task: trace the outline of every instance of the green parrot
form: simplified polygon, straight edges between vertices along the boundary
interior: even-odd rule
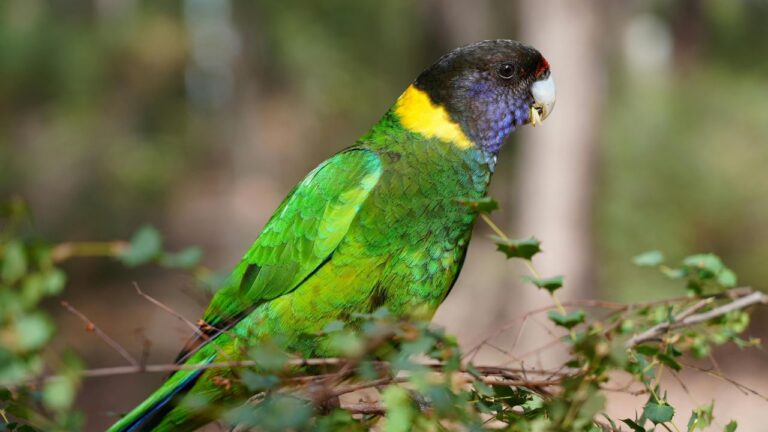
[[[525,124],[537,124],[549,115],[555,103],[555,89],[548,62],[536,49],[513,40],[489,40],[458,48],[441,57],[415,79],[379,121],[354,144],[323,162],[290,191],[253,244],[212,299],[200,322],[200,333],[186,345],[176,361],[192,366],[246,358],[245,348],[262,338],[280,335],[281,349],[306,357],[330,357],[337,355],[320,333],[325,326],[336,320],[347,321],[356,313],[369,313],[383,306],[396,315],[429,320],[454,285],[463,264],[477,213],[460,201],[484,198],[503,143],[512,130]],[[222,378],[237,378],[236,371],[223,369],[186,369],[177,371],[146,400],[111,427],[108,431],[191,431],[215,419],[212,414],[195,411],[185,399],[202,397],[214,406],[235,407],[249,396],[237,379],[228,380],[233,385],[222,385]]]

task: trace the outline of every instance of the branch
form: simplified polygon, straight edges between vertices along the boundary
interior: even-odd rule
[[[359,401],[356,403],[344,404],[343,402],[341,405],[341,409],[345,410],[351,414],[378,415],[384,415],[386,411],[383,405],[379,402]]]
[[[383,361],[370,362],[376,369],[378,378],[349,382],[359,370],[365,354],[350,358],[290,358],[276,375],[280,378],[282,390],[306,400],[320,410],[330,407],[343,409],[353,414],[372,415],[383,415],[385,411],[380,401],[340,401],[340,396],[354,393],[364,389],[374,389],[406,382],[413,378],[408,372],[393,374],[391,363]],[[433,374],[449,378],[453,385],[463,386],[481,383],[493,386],[524,387],[544,398],[557,394],[567,379],[583,375],[584,371],[571,368],[549,369],[539,368],[509,367],[503,364],[496,366],[475,366],[463,359],[458,369],[438,360],[423,360],[416,363],[431,370]],[[757,304],[768,304],[768,295],[745,288],[738,288],[699,299],[684,298],[645,303],[641,305],[669,304],[686,301],[690,305],[667,322],[655,325],[629,339],[624,345],[629,349],[646,342],[662,340],[665,334],[677,329],[693,326]],[[207,364],[160,364],[146,365],[138,362],[126,352],[124,356],[131,364],[124,366],[85,370],[79,374],[83,377],[97,377],[156,372],[164,373],[182,370],[253,368],[259,369],[259,364],[253,360],[223,361]],[[610,317],[631,312],[639,306],[595,301],[580,301],[581,306],[611,309]],[[143,292],[135,285],[138,294],[183,322],[199,334],[200,328],[169,307]],[[101,331],[86,317],[64,301],[63,306],[86,322],[86,330],[96,333],[112,346],[115,342]],[[389,329],[369,340],[364,353],[371,353],[382,343],[397,333]],[[644,393],[647,389],[633,390],[630,383],[622,387],[610,386],[603,382],[599,384],[600,390],[635,394]],[[521,358],[563,342],[559,338],[517,358]],[[470,351],[474,352],[487,345],[497,332],[483,339]],[[521,318],[523,323],[536,314],[553,308],[548,307],[530,311]],[[247,403],[258,403],[264,395],[259,393]],[[308,367],[325,366],[319,372]],[[43,380],[55,378],[50,376]]]
[[[202,337],[207,338],[207,337],[200,329],[196,324],[187,319],[182,315],[174,310],[153,297],[143,292],[139,287],[138,283],[134,282],[134,286],[136,290],[138,295],[172,315],[190,328],[198,335]]]
[[[286,382],[294,383],[299,382],[303,384],[313,382],[328,390],[312,397],[319,402],[363,389],[399,383],[407,381],[407,377],[399,377],[393,376],[336,387],[340,382],[339,378],[352,374],[356,369],[356,365],[347,358],[313,358],[307,359],[295,358],[286,362],[285,367],[289,374],[285,377]],[[474,373],[468,373],[468,366],[456,372],[456,382],[469,383],[479,381],[489,385],[522,386],[546,392],[545,388],[559,385],[565,379],[573,375],[572,371],[528,369],[494,366],[472,366]],[[198,370],[258,367],[258,363],[251,360],[242,361],[225,361],[206,364],[164,364],[120,366],[83,370],[79,375],[84,378],[102,377],[144,373],[165,373],[183,370]],[[312,366],[330,366],[339,368],[335,372],[323,375],[290,375],[290,369]],[[424,361],[419,364],[440,373],[445,369],[445,363],[434,361]],[[375,366],[388,369],[392,366],[387,362],[375,362]],[[44,380],[56,379],[56,376],[47,376]],[[529,374],[539,378],[527,378]]]
[[[110,241],[108,242],[68,242],[59,244],[53,247],[51,256],[54,262],[59,263],[74,257],[115,257],[119,255],[128,248],[129,243],[125,241]]]
[[[688,327],[725,315],[730,312],[743,309],[756,304],[768,304],[768,295],[758,291],[739,297],[731,302],[717,307],[705,312],[696,314],[695,311],[700,309],[712,302],[707,299],[697,303],[688,309],[675,316],[673,320],[656,325],[642,333],[636,335],[629,339],[625,344],[626,348],[632,348],[640,344],[651,341],[656,341],[660,340],[662,336],[670,331],[681,328]]]
[[[139,364],[133,356],[121,345],[105,333],[90,320],[89,318],[66,301],[61,301],[62,306],[82,320],[85,324],[85,330],[94,333],[132,365],[132,367],[137,367]]]

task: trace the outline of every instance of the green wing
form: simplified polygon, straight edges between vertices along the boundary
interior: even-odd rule
[[[328,261],[342,240],[361,207],[380,178],[382,169],[379,157],[371,151],[358,148],[351,148],[336,155],[320,165],[295,187],[275,212],[251,247],[221,289],[217,291],[204,314],[201,329],[204,334],[190,341],[179,356],[181,360],[197,348],[202,342],[234,324],[260,304],[292,291]]]

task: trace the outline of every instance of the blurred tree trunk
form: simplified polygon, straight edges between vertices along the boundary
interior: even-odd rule
[[[601,107],[604,95],[603,80],[603,41],[607,30],[600,26],[604,5],[600,1],[566,2],[551,0],[523,0],[519,4],[521,39],[539,49],[550,63],[557,87],[557,103],[553,113],[541,127],[524,129],[518,162],[516,185],[518,190],[513,234],[521,236],[534,235],[542,241],[544,253],[534,259],[535,266],[544,278],[560,274],[565,275],[565,288],[558,293],[562,297],[584,297],[591,294],[594,283],[594,268],[592,236],[592,205],[595,182],[595,164]],[[505,321],[535,307],[551,303],[543,291],[524,286],[514,290],[502,290],[495,314],[499,321]],[[525,339],[538,346],[547,339],[532,327],[527,327],[521,349],[525,349]]]
[[[566,275],[566,288],[562,293],[569,297],[585,297],[593,286],[591,227],[592,193],[594,184],[593,165],[596,149],[596,136],[603,90],[601,32],[599,15],[603,6],[599,1],[572,3],[550,0],[525,0],[513,6],[480,2],[480,7],[472,2],[428,1],[434,32],[438,32],[441,40],[453,41],[458,45],[488,38],[512,36],[511,17],[515,17],[520,27],[517,38],[538,48],[550,62],[558,89],[558,101],[553,115],[538,129],[524,128],[516,175],[510,182],[517,188],[512,234],[519,236],[534,235],[543,241],[545,253],[535,259],[535,265],[543,276]],[[551,302],[545,292],[526,286],[511,286],[526,269],[503,260],[481,236],[474,241],[459,289],[454,293],[438,315],[437,320],[456,332],[464,343],[474,343],[479,336],[491,333],[500,326],[534,308]],[[521,338],[515,345],[516,354],[534,348],[551,338],[538,326],[526,326]],[[489,23],[498,23],[503,34],[487,28]],[[510,347],[511,340],[497,340],[503,347]],[[460,328],[452,328],[455,322],[462,322]],[[495,356],[490,351],[481,357]]]

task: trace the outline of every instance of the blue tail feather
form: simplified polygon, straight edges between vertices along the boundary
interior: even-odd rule
[[[165,390],[166,394],[149,396],[151,400],[154,397],[161,396],[159,400],[146,407],[139,406],[138,411],[131,412],[125,417],[110,428],[107,432],[147,432],[152,431],[175,406],[181,396],[192,388],[199,378],[205,372],[205,368],[191,371],[172,388]],[[215,353],[199,365],[206,365],[211,363],[216,356]]]

